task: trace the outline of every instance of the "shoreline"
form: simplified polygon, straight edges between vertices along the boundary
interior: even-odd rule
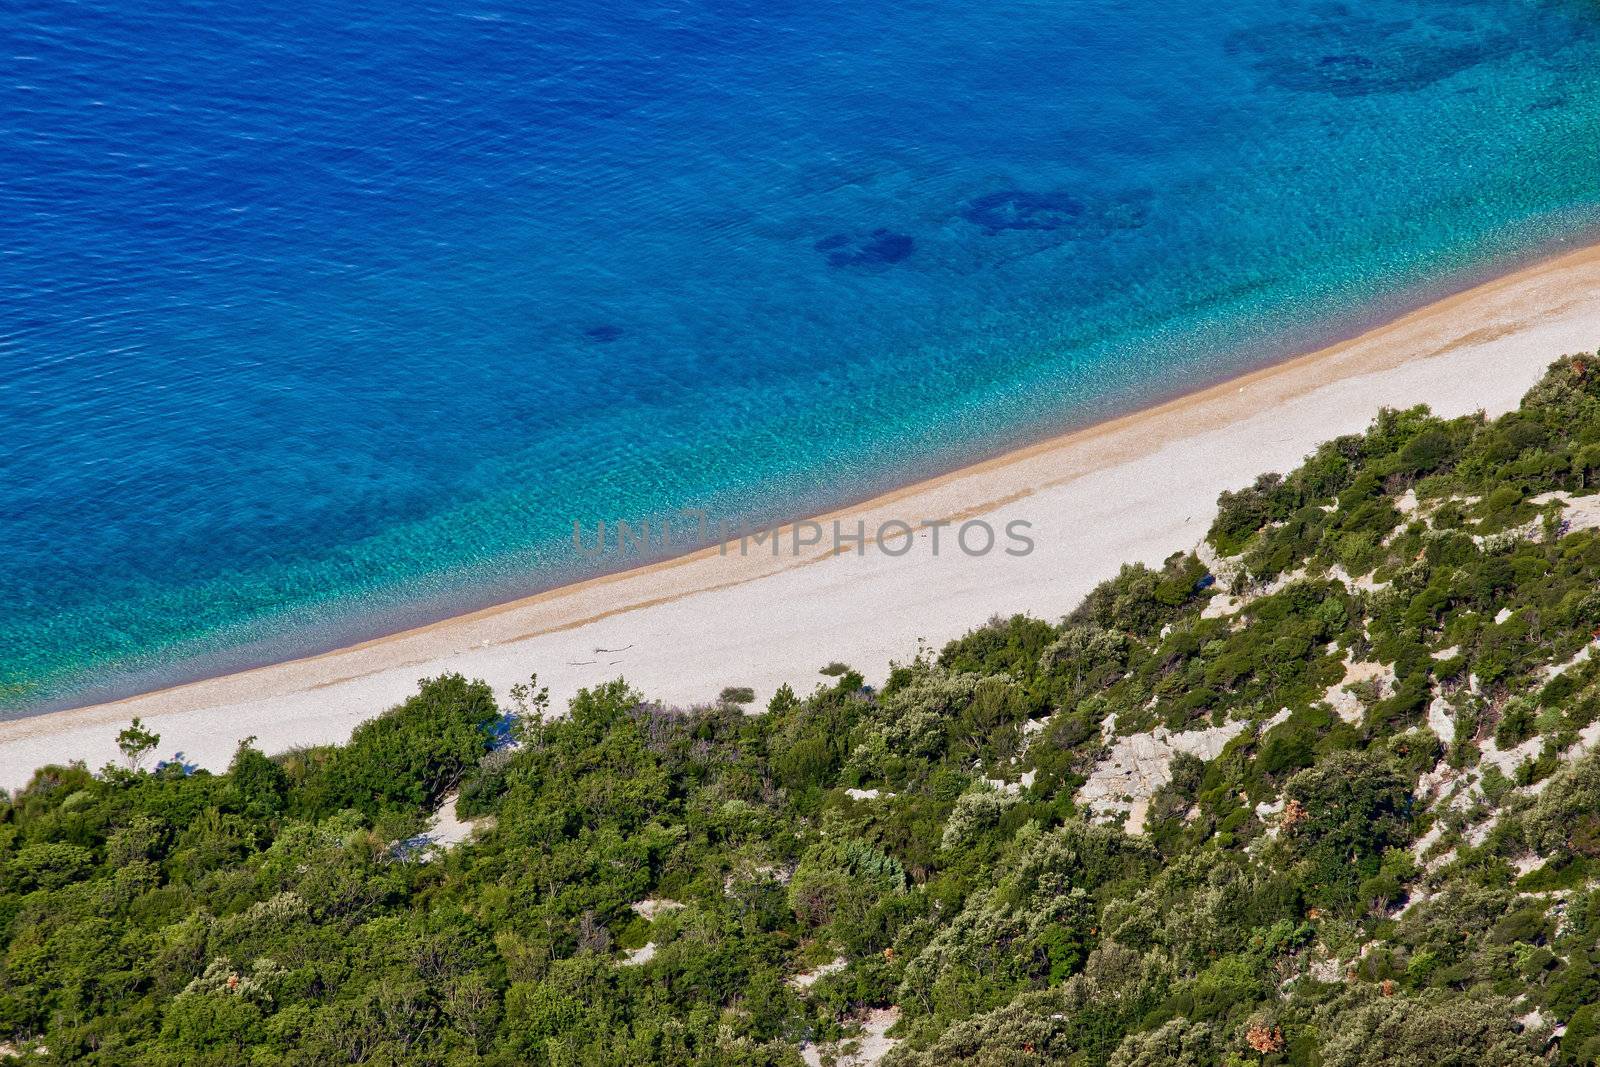
[[[1338,323],[1304,333],[1302,341],[1263,348],[1239,370],[1225,370],[1111,402],[1105,414],[1062,418],[999,442],[959,461],[926,463],[905,482],[892,481],[888,488],[841,495],[826,511],[802,512],[787,520],[772,520],[776,528],[823,521],[916,488],[1111,424],[1175,404],[1308,357],[1325,354],[1422,311],[1440,308],[1453,299],[1600,247],[1600,225],[1580,228],[1564,239],[1508,260],[1501,270],[1465,269],[1389,294],[1364,312],[1340,317]],[[121,702],[290,663],[358,649],[440,625],[534,602],[538,598],[684,559],[718,542],[699,540],[696,547],[655,553],[580,577],[575,575],[553,584],[510,582],[488,595],[436,596],[409,601],[403,610],[391,612],[389,622],[374,622],[375,616],[355,625],[319,624],[311,629],[328,635],[320,639],[271,638],[262,654],[250,654],[257,641],[221,653],[221,658],[234,660],[209,667],[142,668],[124,683],[83,687],[78,693],[45,700],[28,708],[7,710],[0,722],[77,711]],[[531,592],[516,586],[535,585]]]
[[[775,557],[725,554],[715,545],[310,656],[201,679],[122,699],[0,721],[0,787],[20,786],[37,766],[83,758],[94,768],[115,756],[114,734],[136,714],[163,737],[159,753],[216,769],[225,766],[240,738],[254,734],[265,751],[346,739],[351,728],[413,692],[417,678],[453,669],[488,680],[499,692],[536,669],[559,709],[578,688],[623,675],[651,698],[674,703],[709,701],[725,686],[752,686],[761,704],[783,682],[808,690],[823,663],[840,659],[878,680],[891,658],[910,659],[920,638],[936,647],[999,612],[1057,618],[1123,562],[1155,562],[1202,539],[1221,489],[1238,487],[1263,471],[1286,469],[1322,440],[1363,428],[1380,408],[1427,403],[1442,415],[1509,410],[1555,357],[1600,345],[1600,244],[1550,257],[1423,306],[1341,342],[782,527],[787,541],[799,525],[924,520],[1029,521],[1038,548],[1027,556],[934,554],[923,530],[904,555],[890,556],[869,544],[863,554],[834,555],[825,541],[807,553]]]

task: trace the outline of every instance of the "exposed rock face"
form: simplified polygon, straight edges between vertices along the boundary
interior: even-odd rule
[[[1295,583],[1306,579],[1308,575],[1305,568],[1301,567],[1292,572],[1281,574],[1269,581],[1238,596],[1220,594],[1212,598],[1202,610],[1201,618],[1222,618],[1236,613],[1253,602],[1275,594]]]
[[[1455,733],[1455,721],[1453,712],[1447,699],[1441,695],[1436,695],[1430,703],[1427,715],[1427,724],[1444,745],[1453,744]]]
[[[1159,727],[1153,731],[1117,739],[1106,758],[1096,765],[1088,780],[1077,793],[1077,803],[1089,807],[1096,816],[1108,819],[1122,813],[1128,814],[1125,830],[1130,833],[1142,833],[1150,799],[1157,790],[1171,781],[1170,767],[1173,758],[1180,752],[1208,761],[1219,755],[1229,742],[1247,729],[1250,723],[1240,721],[1202,730],[1174,733]]]
[[[809,988],[822,978],[842,970],[847,966],[848,961],[842,956],[809,971],[798,973],[790,978],[788,984],[794,989],[803,991]]]
[[[887,1037],[886,1032],[899,1020],[899,1009],[895,1007],[870,1009],[860,1023],[860,1032],[855,1036],[836,1043],[821,1046],[809,1044],[801,1050],[802,1060],[810,1067],[821,1067],[826,1056],[838,1067],[875,1067],[898,1041]]]
[[[1551,665],[1545,669],[1545,677],[1547,681],[1563,674],[1587,662],[1592,656],[1595,646],[1593,641],[1581,649],[1570,659],[1564,663]]]
[[[1564,492],[1556,491],[1529,498],[1528,503],[1541,507],[1555,502],[1564,506],[1561,515],[1564,534],[1600,527],[1600,494],[1576,497]]]
[[[659,915],[665,912],[681,909],[686,906],[677,901],[663,898],[648,898],[631,904],[632,909],[639,915],[647,921],[652,921]]]
[[[1361,720],[1364,710],[1359,699],[1349,687],[1363,683],[1374,682],[1379,686],[1379,695],[1394,683],[1394,672],[1392,667],[1373,662],[1353,661],[1347,655],[1345,677],[1327,691],[1324,699],[1345,722],[1356,723]]]
[[[624,950],[624,958],[618,961],[618,966],[641,966],[653,959],[656,953],[656,945],[652,942],[637,949]]]
[[[468,840],[477,832],[492,829],[496,823],[493,815],[487,815],[469,820],[461,819],[456,812],[459,790],[444,797],[422,833],[396,846],[399,854],[429,862]]]

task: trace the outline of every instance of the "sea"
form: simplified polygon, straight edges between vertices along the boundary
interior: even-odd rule
[[[573,527],[689,510],[762,522],[813,513],[1203,386],[1329,341],[1557,250],[1594,240],[1600,217],[1600,9],[1586,0],[1143,0],[538,0],[334,0],[295,6],[227,0],[11,0],[0,23],[0,706],[9,716],[71,706],[327,649],[633,564],[638,557],[575,552]]]

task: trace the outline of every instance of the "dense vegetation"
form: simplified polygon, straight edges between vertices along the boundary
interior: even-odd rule
[[[534,681],[500,707],[487,687],[452,676],[425,681],[416,697],[359,729],[348,745],[270,757],[244,745],[225,774],[141,765],[154,740],[138,725],[124,733],[124,767],[48,767],[7,803],[0,829],[0,1030],[18,1058],[108,1064],[798,1064],[805,1045],[834,1051],[868,1009],[898,1009],[887,1065],[1600,1063],[1600,738],[1600,513],[1600,361],[1562,359],[1517,411],[1494,421],[1386,411],[1366,434],[1328,442],[1294,472],[1224,496],[1208,544],[1157,569],[1130,565],[1062,621],[998,620],[895,668],[880,689],[838,664],[811,695],[781,691],[759,715],[739,688],[705,708],[663,708],[619,681],[584,693],[553,717]],[[477,833],[452,849],[420,848],[414,836],[454,790]],[[1166,755],[1142,782],[1110,775],[1113,751],[1137,741]],[[1201,735],[1219,739],[1208,760],[1183,747]]]

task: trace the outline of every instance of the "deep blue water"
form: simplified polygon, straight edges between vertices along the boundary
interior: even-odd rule
[[[550,586],[587,572],[571,546],[571,525],[700,505],[718,514],[792,515],[860,495],[1281,356],[1588,232],[1600,218],[1600,10],[1585,2],[1383,0],[1346,4],[1279,0],[1014,3],[745,0],[281,5],[17,0],[0,26],[0,684],[11,708],[56,706],[309,650]]]

